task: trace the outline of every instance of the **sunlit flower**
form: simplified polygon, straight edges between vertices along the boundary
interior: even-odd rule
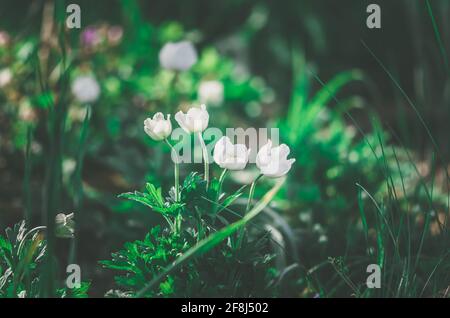
[[[245,168],[249,158],[250,149],[249,149],[243,144],[232,144],[230,139],[226,136],[219,139],[214,148],[214,160],[220,167],[224,169],[235,170],[241,170]]]
[[[60,213],[56,215],[55,220],[55,234],[57,237],[64,238],[72,238],[74,237],[75,227],[75,223],[73,219],[74,215],[74,213],[67,214],[67,215],[63,213]]]
[[[205,81],[200,84],[198,91],[198,97],[200,102],[207,105],[216,106],[220,105],[224,99],[224,88],[223,84],[219,81]]]
[[[100,92],[100,87],[97,81],[93,76],[87,75],[84,75],[76,77],[72,84],[72,92],[75,97],[79,102],[84,103],[88,103],[95,102],[99,98]]]
[[[191,42],[187,41],[182,41],[180,42],[172,42],[166,43],[160,51],[159,56],[160,63],[162,67],[170,70],[179,71],[183,71],[187,70],[193,66],[197,61],[197,53],[194,47]]]
[[[290,150],[288,146],[284,144],[276,147],[272,147],[272,142],[270,139],[259,151],[256,158],[256,164],[259,169],[264,176],[275,178],[280,177],[286,174],[290,170],[292,165],[295,161],[295,159],[287,159],[290,152]]]
[[[201,108],[191,107],[185,115],[181,110],[175,114],[175,119],[183,130],[184,130],[188,133],[194,133],[203,132],[207,128],[209,120],[209,115],[206,109],[206,105],[201,105]]]
[[[12,73],[10,69],[9,68],[5,68],[5,69],[0,70],[0,87],[4,87],[10,83],[12,79]]]
[[[154,140],[158,141],[166,139],[170,135],[172,131],[172,127],[170,119],[170,114],[168,115],[166,120],[161,112],[157,112],[152,118],[147,118],[144,122],[144,129],[147,134]]]

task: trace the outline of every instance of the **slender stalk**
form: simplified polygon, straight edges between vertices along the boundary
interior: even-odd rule
[[[250,188],[248,200],[247,205],[245,212],[246,213],[248,212],[251,207],[252,199],[253,201],[254,192],[256,185],[257,181],[264,175],[260,174],[252,183]]]
[[[179,175],[179,158],[176,151],[169,141],[166,138],[165,141],[167,143],[171,150],[175,158],[174,163],[174,178],[175,198],[175,202],[179,202],[180,200],[180,196]],[[179,212],[174,221],[173,231],[177,234],[181,233],[181,225],[182,219],[181,212],[180,214]]]
[[[208,189],[209,181],[209,158],[206,146],[201,133],[200,131],[198,134],[199,139],[202,149],[203,156],[204,162],[204,179],[206,182],[206,186]]]
[[[175,220],[175,233],[179,235],[180,235],[181,231],[181,227],[182,219],[181,213],[178,213]]]
[[[217,211],[219,207],[219,201],[222,188],[223,182],[228,171],[225,167],[222,172],[219,178],[218,191],[217,189],[216,199],[216,203],[214,206],[214,214],[218,212]]]
[[[177,203],[180,199],[179,180],[179,168],[178,161],[179,163],[179,158],[174,148],[166,138],[165,141],[168,145],[170,147],[171,151],[175,157],[174,168],[174,180],[175,196],[175,200]]]
[[[84,193],[82,179],[82,173],[85,154],[86,148],[86,143],[91,115],[91,108],[90,104],[85,106],[86,111],[81,130],[79,141],[77,159],[75,171],[73,177],[74,204],[75,214],[75,220],[76,222],[74,239],[71,242],[69,250],[69,264],[76,263],[78,242],[78,235],[75,234],[79,231],[80,224],[82,224],[81,219],[83,216],[82,212]]]
[[[31,198],[30,181],[32,164],[31,161],[31,145],[33,134],[31,126],[27,127],[27,140],[25,154],[24,182],[23,185],[24,196],[25,208],[25,213],[26,227],[30,227],[32,223],[32,211]]]
[[[257,178],[253,181],[250,188],[248,200],[245,212],[243,217],[245,217],[249,211],[251,207],[255,189],[257,181],[264,175],[260,174],[259,174]],[[239,232],[237,240],[237,248],[240,248],[242,244],[243,238],[245,234],[245,227],[242,227]]]
[[[223,182],[228,171],[228,169],[224,168],[219,178],[219,182],[217,196],[218,196],[217,200],[219,198],[221,191],[223,183]]]

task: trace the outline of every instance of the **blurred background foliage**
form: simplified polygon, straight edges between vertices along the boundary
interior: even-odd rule
[[[268,222],[289,226],[281,232],[289,252],[284,254],[283,267],[299,262],[306,268],[312,268],[331,257],[367,254],[365,240],[377,242],[377,235],[367,230],[362,215],[367,212],[369,225],[375,223],[378,208],[394,213],[389,221],[398,226],[403,212],[418,230],[424,223],[431,232],[446,211],[446,159],[450,154],[448,123],[450,116],[450,91],[448,55],[450,48],[450,2],[443,0],[426,1],[418,0],[337,1],[259,0],[71,1],[81,6],[82,29],[64,30],[64,50],[57,44],[62,41],[52,33],[54,17],[65,19],[64,0],[54,6],[51,1],[0,0],[0,70],[10,70],[13,76],[1,75],[0,110],[0,228],[10,226],[23,216],[24,209],[30,212],[30,223],[39,224],[45,214],[45,197],[42,192],[50,159],[48,127],[49,107],[56,101],[65,103],[68,114],[62,127],[65,137],[61,145],[61,188],[56,205],[59,211],[82,211],[78,220],[78,260],[88,281],[94,281],[92,295],[102,295],[111,287],[111,274],[102,270],[98,264],[128,240],[141,239],[151,226],[162,221],[137,204],[117,199],[119,193],[142,188],[145,182],[158,183],[167,190],[173,178],[166,159],[169,151],[143,134],[142,125],[144,119],[156,111],[172,112],[200,99],[199,88],[204,81],[220,81],[224,88],[224,101],[209,109],[212,127],[279,127],[282,141],[290,145],[296,163],[286,186],[278,195],[272,206],[277,212],[267,214]],[[190,71],[175,75],[159,67],[158,53],[164,43],[184,39],[193,41],[199,53],[199,61]],[[65,64],[70,65],[70,80],[86,73],[95,76],[101,87],[101,98],[87,107],[70,96],[59,79]],[[342,277],[345,267],[335,259],[321,277],[307,283],[301,279],[295,280],[284,290],[286,295],[307,295],[325,288],[339,295],[339,287],[347,293],[346,285],[334,284],[336,272]],[[382,7],[382,30],[369,30],[366,26],[366,6],[374,1]],[[424,249],[419,231],[409,240],[431,254],[437,250],[435,240],[430,239]],[[251,181],[252,171],[233,176],[237,185],[225,184],[230,189]],[[69,257],[69,242],[57,242],[57,250],[64,257]],[[368,194],[383,202],[381,207],[374,206]],[[383,68],[387,69],[400,85],[400,89]],[[89,108],[91,112],[88,129],[86,113]],[[24,153],[32,159],[26,165]]]

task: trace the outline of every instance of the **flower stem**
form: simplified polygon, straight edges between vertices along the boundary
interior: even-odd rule
[[[261,173],[252,183],[250,188],[248,200],[247,205],[245,212],[245,214],[250,210],[254,194],[255,187],[257,182],[263,175]]]
[[[180,200],[179,185],[179,168],[178,161],[179,163],[179,158],[175,150],[168,140],[166,138],[165,141],[168,145],[170,147],[171,151],[175,157],[174,168],[174,178],[175,198],[175,202],[177,202]]]
[[[264,175],[260,174],[252,183],[250,188],[248,200],[245,212],[243,216],[245,216],[249,211],[251,207],[255,189],[257,181]],[[239,248],[241,247],[242,243],[245,233],[245,227],[242,227],[238,233],[237,242],[236,246]]]
[[[222,187],[223,183],[223,182],[228,171],[225,167],[222,172],[219,178],[218,190],[217,191],[214,210],[214,213],[216,213],[218,209],[219,205],[219,201]]]
[[[200,131],[198,134],[200,143],[202,148],[204,163],[204,179],[206,182],[206,188],[208,188],[209,182],[209,159],[207,149],[201,133]]]
[[[227,172],[229,171],[225,168],[222,172],[219,178],[218,194],[219,196],[222,188],[222,185]]]

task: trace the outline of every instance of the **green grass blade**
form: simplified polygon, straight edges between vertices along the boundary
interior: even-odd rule
[[[368,224],[364,208],[364,202],[362,199],[362,191],[358,186],[358,206],[360,214],[362,225],[367,246],[368,244]]]
[[[444,167],[448,165],[446,163],[447,161],[445,157],[444,157],[428,126],[414,103],[408,95],[403,89],[398,82],[391,73],[382,62],[369,47],[362,39],[361,41],[362,45],[367,49],[370,54],[380,66],[388,76],[390,79],[399,90],[414,111],[425,130],[430,140],[431,141],[436,152],[439,156],[440,162]],[[448,209],[450,213],[450,182],[449,184],[450,177],[447,169],[444,169],[446,176],[446,181],[448,196]]]
[[[23,185],[25,214],[26,227],[30,228],[32,221],[32,212],[31,195],[30,182],[32,165],[31,156],[31,145],[33,138],[33,130],[31,126],[28,126],[27,131],[27,137],[25,153],[24,181]]]
[[[436,40],[438,44],[439,48],[441,54],[446,68],[449,73],[450,71],[449,67],[448,56],[445,47],[442,40],[436,20],[433,13],[431,5],[429,1],[430,0],[426,0],[427,11],[430,17],[432,23],[435,36]]]

